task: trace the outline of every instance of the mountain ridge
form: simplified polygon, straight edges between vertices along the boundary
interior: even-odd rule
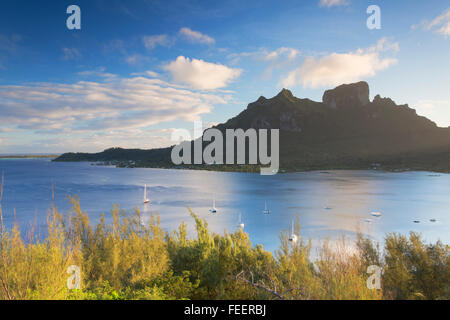
[[[416,111],[406,104],[398,106],[391,98],[382,98],[378,93],[371,102],[369,96],[369,86],[365,81],[342,85],[324,92],[321,103],[305,98],[297,98],[287,89],[283,89],[275,96],[271,98],[259,97],[256,101],[249,103],[243,111],[234,117],[214,127],[224,132],[228,129],[280,129],[280,167],[289,171],[336,168],[362,168],[373,167],[374,163],[385,168],[450,171],[450,146],[450,128],[441,128],[427,118],[417,115]],[[170,160],[171,147],[147,150],[108,149],[103,152],[95,154],[70,153],[60,156],[56,161],[122,161],[135,162],[130,166],[161,167],[172,167]]]

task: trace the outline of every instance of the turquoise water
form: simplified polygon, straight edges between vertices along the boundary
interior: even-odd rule
[[[450,243],[450,175],[421,172],[392,173],[373,171],[334,171],[280,174],[273,176],[262,176],[258,174],[152,169],[131,169],[100,166],[93,166],[88,163],[54,163],[46,159],[0,159],[0,167],[5,173],[5,187],[2,205],[5,224],[10,227],[14,222],[14,208],[17,222],[23,230],[34,224],[40,233],[44,232],[47,213],[51,205],[52,182],[55,186],[55,203],[61,211],[66,212],[71,208],[66,196],[79,196],[83,210],[87,212],[93,222],[97,222],[102,212],[107,214],[115,203],[128,212],[139,206],[147,219],[151,211],[160,215],[162,228],[169,231],[174,229],[183,221],[188,224],[189,232],[193,232],[193,222],[187,210],[187,205],[201,217],[207,220],[211,230],[220,233],[236,230],[240,212],[245,228],[253,243],[263,244],[266,249],[274,251],[279,245],[279,236],[299,214],[302,236],[319,242],[327,238],[336,239],[342,235],[353,237],[358,230],[381,242],[386,232],[407,233],[412,230],[421,233],[427,241],[441,240],[446,243]],[[150,205],[143,205],[144,184],[147,184],[148,196],[152,201]],[[208,213],[215,197],[217,214]],[[271,211],[270,216],[262,213],[265,201]],[[382,212],[381,218],[369,216],[372,211]]]

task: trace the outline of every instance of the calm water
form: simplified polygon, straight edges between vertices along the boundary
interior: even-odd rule
[[[52,181],[55,186],[55,203],[62,212],[70,210],[67,195],[78,195],[83,209],[95,223],[102,213],[108,213],[115,203],[128,212],[139,206],[148,217],[150,211],[160,214],[162,227],[167,230],[174,230],[183,220],[193,232],[193,222],[186,208],[190,206],[199,216],[206,219],[214,232],[232,231],[237,229],[239,212],[253,243],[263,244],[267,250],[278,249],[280,232],[289,228],[291,222],[299,213],[302,236],[320,241],[328,238],[335,239],[343,235],[353,236],[357,229],[381,241],[386,232],[398,232],[406,234],[411,230],[421,232],[427,241],[441,240],[446,243],[450,243],[450,175],[424,172],[389,173],[373,171],[339,171],[280,174],[273,176],[262,176],[257,174],[151,169],[124,169],[100,166],[92,166],[88,163],[54,163],[45,159],[0,160],[0,169],[4,169],[6,184],[2,203],[5,223],[9,226],[13,225],[15,208],[17,221],[23,229],[35,222],[43,231],[47,213],[51,203]],[[142,205],[144,184],[147,184],[148,195],[153,204],[146,206]],[[215,196],[218,213],[211,215],[208,211]],[[265,200],[272,214],[262,215]],[[370,217],[372,211],[382,212],[382,218]],[[372,223],[365,222],[367,218],[372,219]]]

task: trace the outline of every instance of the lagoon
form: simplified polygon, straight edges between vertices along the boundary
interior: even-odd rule
[[[79,197],[82,209],[88,213],[92,222],[97,223],[102,213],[107,215],[114,204],[129,212],[139,207],[147,220],[151,212],[160,215],[162,228],[171,232],[183,221],[187,223],[189,232],[193,235],[194,229],[193,220],[187,211],[188,206],[202,218],[206,219],[211,230],[218,233],[231,232],[238,228],[239,213],[253,243],[263,245],[268,250],[275,251],[279,245],[279,234],[290,227],[291,222],[299,215],[301,236],[320,242],[327,238],[338,239],[343,235],[352,239],[358,230],[378,241],[383,241],[384,235],[389,232],[407,234],[411,231],[420,232],[428,242],[439,240],[450,243],[450,174],[438,174],[426,172],[403,172],[399,173],[365,170],[321,171],[279,174],[270,176],[249,173],[133,168],[119,168],[81,163],[52,162],[48,159],[0,159],[0,168],[5,174],[5,184],[2,205],[5,225],[10,228],[15,220],[22,229],[27,229],[34,224],[40,234],[45,232],[46,217],[52,202],[52,184],[54,184],[55,204],[61,212],[70,211],[67,195]],[[151,205],[143,205],[144,184],[146,184]],[[216,202],[217,214],[208,213],[214,198]],[[263,215],[265,201],[271,211],[270,215]],[[370,212],[380,212],[382,217],[372,217]]]

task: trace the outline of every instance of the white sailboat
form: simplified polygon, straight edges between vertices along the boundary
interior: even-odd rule
[[[217,212],[215,198],[213,200],[213,204],[212,208],[209,209],[210,213],[215,213]]]
[[[270,214],[271,213],[269,209],[267,207],[267,203],[265,200],[265,207],[263,211],[264,214]]]
[[[371,215],[375,217],[381,217],[382,214],[379,212],[371,212]]]
[[[147,188],[145,183],[144,190],[144,198],[143,203],[146,204],[150,202],[150,201],[147,196]]]
[[[239,217],[238,226],[240,229],[244,229],[244,225],[245,226],[243,222],[242,221],[242,217],[241,213],[239,213]]]
[[[298,241],[298,237],[297,236],[294,232],[294,223],[292,220],[291,231],[289,238],[289,241],[293,243],[296,243]]]

